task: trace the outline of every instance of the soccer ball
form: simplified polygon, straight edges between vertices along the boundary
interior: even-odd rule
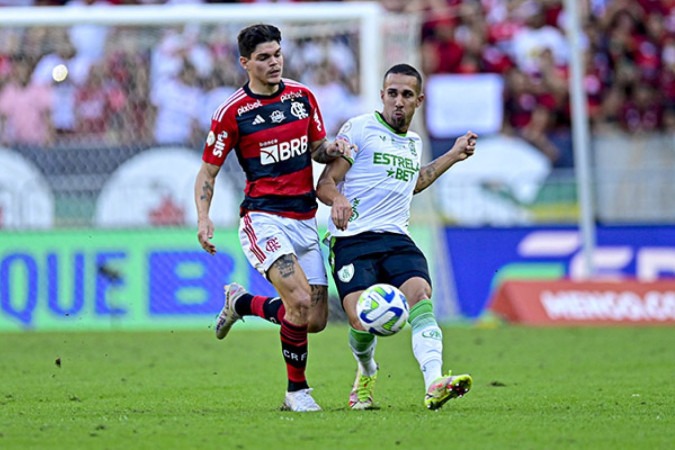
[[[370,333],[381,336],[387,336],[395,334],[405,326],[409,313],[409,309],[407,301],[404,295],[400,290],[393,286],[388,284],[375,284],[362,292],[357,302],[356,309],[359,320],[365,329]]]

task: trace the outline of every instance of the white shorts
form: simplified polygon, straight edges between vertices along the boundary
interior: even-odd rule
[[[261,212],[251,212],[240,218],[239,235],[242,248],[250,264],[260,272],[263,276],[267,277],[267,272],[273,263],[283,255],[294,254],[297,258],[307,278],[310,285],[328,285],[326,269],[320,245],[318,232],[315,218],[304,220],[299,220]]]

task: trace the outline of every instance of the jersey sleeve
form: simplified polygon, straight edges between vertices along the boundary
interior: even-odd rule
[[[326,137],[326,132],[322,115],[316,98],[312,92],[307,88],[307,94],[311,107],[312,114],[309,126],[308,135],[309,142],[314,142],[322,140]]]
[[[353,150],[350,158],[346,158],[352,166],[360,153],[361,153],[362,147],[361,137],[362,133],[361,131],[362,127],[361,122],[358,117],[350,119],[344,123],[338,132],[336,139],[344,140],[351,145],[355,145],[357,147]]]
[[[235,145],[238,134],[236,123],[230,115],[225,115],[221,120],[216,117],[212,118],[210,131],[207,136],[203,151],[202,160],[213,165],[222,166],[228,154]]]

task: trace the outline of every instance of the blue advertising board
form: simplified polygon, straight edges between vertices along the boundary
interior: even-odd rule
[[[503,281],[511,279],[529,279],[534,280],[567,278],[576,279],[584,274],[584,257],[580,231],[575,227],[473,228],[461,228],[449,227],[444,230],[454,278],[459,313],[466,318],[477,318],[484,312],[494,291]],[[675,227],[659,226],[598,226],[596,233],[596,244],[593,254],[595,275],[606,279],[633,278],[646,281],[669,278],[675,278]]]

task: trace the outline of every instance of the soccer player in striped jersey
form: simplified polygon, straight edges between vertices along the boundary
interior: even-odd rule
[[[412,329],[412,347],[425,381],[425,407],[436,410],[450,399],[464,395],[471,388],[472,380],[469,375],[453,375],[442,372],[442,332],[436,321],[431,301],[432,287],[426,258],[409,236],[408,226],[412,196],[426,188],[454,164],[464,160],[474,154],[477,135],[470,131],[457,139],[450,150],[421,168],[422,138],[409,128],[415,112],[424,100],[421,75],[415,68],[406,64],[392,66],[385,74],[381,91],[382,111],[358,116],[346,122],[336,137],[355,147],[352,157],[339,158],[326,166],[318,182],[317,193],[320,200],[331,207],[331,219],[328,225],[332,273],[350,323],[349,345],[358,363],[357,375],[349,400],[352,409],[374,409],[373,393],[378,367],[374,358],[377,337],[365,331],[357,316],[356,305],[361,292],[375,283],[382,282],[396,286],[405,294],[410,306],[409,322]]]
[[[321,113],[313,93],[304,85],[282,77],[283,65],[280,29],[268,24],[257,24],[242,29],[238,36],[240,63],[247,73],[248,82],[231,95],[214,113],[202,156],[203,162],[195,182],[195,199],[198,215],[198,239],[203,249],[213,255],[217,250],[213,242],[214,226],[209,216],[216,177],[229,152],[234,150],[246,177],[245,197],[240,207],[240,242],[249,262],[274,285],[280,297],[270,298],[250,294],[240,285],[233,283],[225,286],[225,301],[216,324],[216,337],[222,340],[237,320],[246,315],[257,315],[280,325],[281,347],[287,370],[288,384],[282,409],[302,412],[321,410],[313,398],[305,374],[308,350],[307,332],[320,332],[327,323],[327,276],[322,257],[315,217],[317,207],[311,160],[326,163],[342,155],[348,156],[350,151],[345,141],[328,142]]]

